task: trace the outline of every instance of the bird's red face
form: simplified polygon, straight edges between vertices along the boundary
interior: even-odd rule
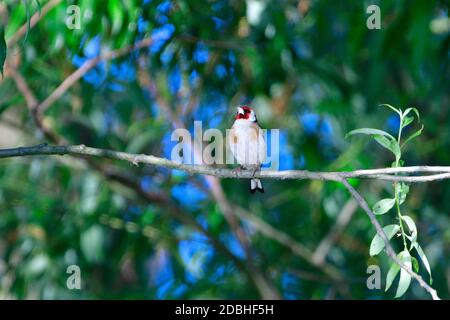
[[[254,114],[253,110],[250,107],[246,106],[241,106],[236,109],[238,109],[235,118],[236,120],[240,119],[245,120],[250,120],[252,114]]]

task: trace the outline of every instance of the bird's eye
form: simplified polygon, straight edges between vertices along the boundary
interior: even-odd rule
[[[244,111],[245,113],[249,113],[251,112],[247,109],[245,109]]]

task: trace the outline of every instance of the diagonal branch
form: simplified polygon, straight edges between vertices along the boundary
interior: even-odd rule
[[[341,179],[342,184],[344,185],[358,203],[361,208],[365,211],[375,228],[377,233],[381,238],[385,244],[386,252],[389,257],[397,264],[403,269],[409,273],[413,278],[417,280],[420,285],[430,294],[433,300],[440,300],[435,289],[434,289],[425,282],[421,276],[416,273],[410,268],[404,264],[400,261],[390,243],[388,238],[385,233],[375,216],[375,215],[369,207],[367,203],[361,195],[350,185],[346,179]]]
[[[153,42],[153,38],[145,38],[132,45],[115,50],[110,51],[88,60],[80,67],[67,77],[49,96],[36,107],[38,113],[43,113],[57,100],[71,87],[82,77],[90,70],[94,67],[101,62],[117,58],[126,55],[133,51],[147,47]]]
[[[43,6],[40,12],[41,13],[37,12],[31,17],[29,27],[27,23],[23,24],[7,42],[7,46],[10,47],[14,46],[18,41],[21,38],[27,33],[28,27],[32,29],[49,11],[59,4],[62,0],[50,0]]]
[[[152,44],[153,40],[150,36],[142,39],[131,45],[104,53],[94,58],[88,60],[65,79],[45,100],[40,103],[33,101],[33,110],[39,117],[72,86],[91,69],[101,62],[114,59],[128,54],[134,51],[147,47]],[[42,9],[40,15],[38,12],[33,15],[30,21],[30,29],[34,27],[47,13],[61,2],[61,0],[50,0]],[[8,47],[14,46],[20,38],[24,36],[28,27],[27,23],[20,27],[16,33],[8,40]]]
[[[333,245],[337,240],[342,232],[348,224],[356,211],[358,206],[357,202],[353,199],[349,199],[345,204],[339,214],[335,224],[333,226],[328,233],[322,240],[317,247],[312,256],[312,261],[318,264],[321,264],[325,262],[327,256]]]
[[[263,234],[268,238],[272,239],[290,249],[292,253],[302,258],[312,265],[320,269],[330,278],[339,283],[344,282],[344,275],[337,269],[334,266],[326,264],[323,262],[316,262],[313,258],[313,253],[309,249],[298,242],[287,234],[279,230],[253,214],[240,208],[235,208],[235,214],[240,218],[248,222],[257,230]]]
[[[348,287],[346,283],[347,277],[338,269],[330,263],[326,261],[316,262],[313,258],[313,252],[307,247],[285,232],[273,226],[258,216],[244,208],[233,204],[232,209],[236,217],[237,217],[243,222],[252,226],[253,229],[267,238],[278,243],[288,249],[294,255],[301,258],[309,264],[321,271],[326,277],[320,279],[324,280],[331,281],[336,285],[337,290],[341,292],[344,297],[350,297]],[[203,185],[196,183],[196,180],[192,180],[196,185],[206,193],[212,194],[211,190]]]
[[[66,141],[61,137],[54,133],[49,127],[43,120],[41,114],[37,113],[37,108],[38,104],[37,99],[34,94],[29,87],[27,83],[21,74],[16,70],[14,66],[8,64],[9,72],[17,87],[24,97],[26,102],[27,107],[32,117],[35,124],[38,128],[45,136],[49,140],[56,143],[65,143]]]

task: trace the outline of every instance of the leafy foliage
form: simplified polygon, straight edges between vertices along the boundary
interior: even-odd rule
[[[372,210],[377,215],[382,215],[388,212],[395,206],[397,213],[398,224],[385,226],[383,229],[389,239],[399,232],[403,241],[403,250],[397,256],[407,267],[412,268],[412,259],[415,259],[415,269],[419,271],[417,260],[411,256],[411,249],[419,247],[417,240],[417,228],[413,219],[409,216],[401,214],[400,205],[404,203],[409,192],[409,187],[406,183],[400,182],[393,183],[394,198],[383,199],[374,204]],[[402,150],[408,142],[421,134],[423,130],[423,126],[409,136],[403,144],[401,144],[402,132],[404,128],[411,124],[414,120],[414,116],[408,116],[412,111],[416,116],[418,121],[420,121],[419,111],[415,108],[409,108],[404,111],[387,104],[382,104],[398,114],[399,120],[398,135],[396,139],[388,133],[382,130],[366,128],[354,130],[349,132],[348,136],[359,134],[370,135],[382,146],[391,152],[395,156],[395,161],[391,167],[400,167],[405,163],[401,160],[402,156]],[[407,290],[411,282],[411,276],[406,270],[393,266],[397,263],[392,262],[391,266],[387,275],[386,284],[386,291],[389,289],[400,269],[400,278],[395,298],[401,297]],[[374,256],[379,254],[385,246],[384,242],[377,233],[373,239],[370,246],[370,255]],[[426,256],[421,249],[417,251],[427,269],[429,275],[430,285],[432,282],[431,271]],[[407,245],[407,239],[410,243],[409,248]]]

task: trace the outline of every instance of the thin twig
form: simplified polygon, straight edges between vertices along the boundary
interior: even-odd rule
[[[37,113],[43,113],[57,100],[72,86],[91,69],[101,62],[117,58],[125,55],[133,51],[143,48],[148,47],[153,42],[153,38],[145,38],[132,45],[122,48],[115,50],[110,51],[88,60],[84,62],[82,66],[81,66],[65,79],[48,97],[37,106]]]
[[[66,141],[53,132],[49,127],[43,120],[41,115],[37,111],[38,102],[36,97],[21,74],[17,71],[15,67],[9,64],[8,65],[10,74],[16,85],[18,89],[24,97],[28,108],[33,119],[35,124],[42,133],[51,141],[57,143],[65,143]]]
[[[343,230],[347,226],[356,210],[358,206],[357,202],[353,199],[349,199],[345,204],[341,210],[335,223],[328,233],[322,240],[317,247],[312,256],[313,261],[318,264],[323,264],[325,261],[327,256],[333,245],[339,237]]]
[[[320,269],[330,278],[339,283],[344,283],[344,275],[337,269],[334,266],[314,261],[313,256],[313,252],[287,234],[279,230],[263,220],[251,213],[239,208],[236,208],[235,213],[238,217],[248,222],[257,230],[269,238],[283,245],[292,251],[291,252],[300,257],[312,265]]]
[[[42,8],[40,12],[41,13],[37,12],[31,17],[29,27],[31,29],[52,9],[56,6],[62,1],[60,0],[51,0],[45,4]],[[7,42],[7,47],[11,47],[17,43],[19,39],[23,37],[27,32],[28,28],[28,23],[24,23]]]

